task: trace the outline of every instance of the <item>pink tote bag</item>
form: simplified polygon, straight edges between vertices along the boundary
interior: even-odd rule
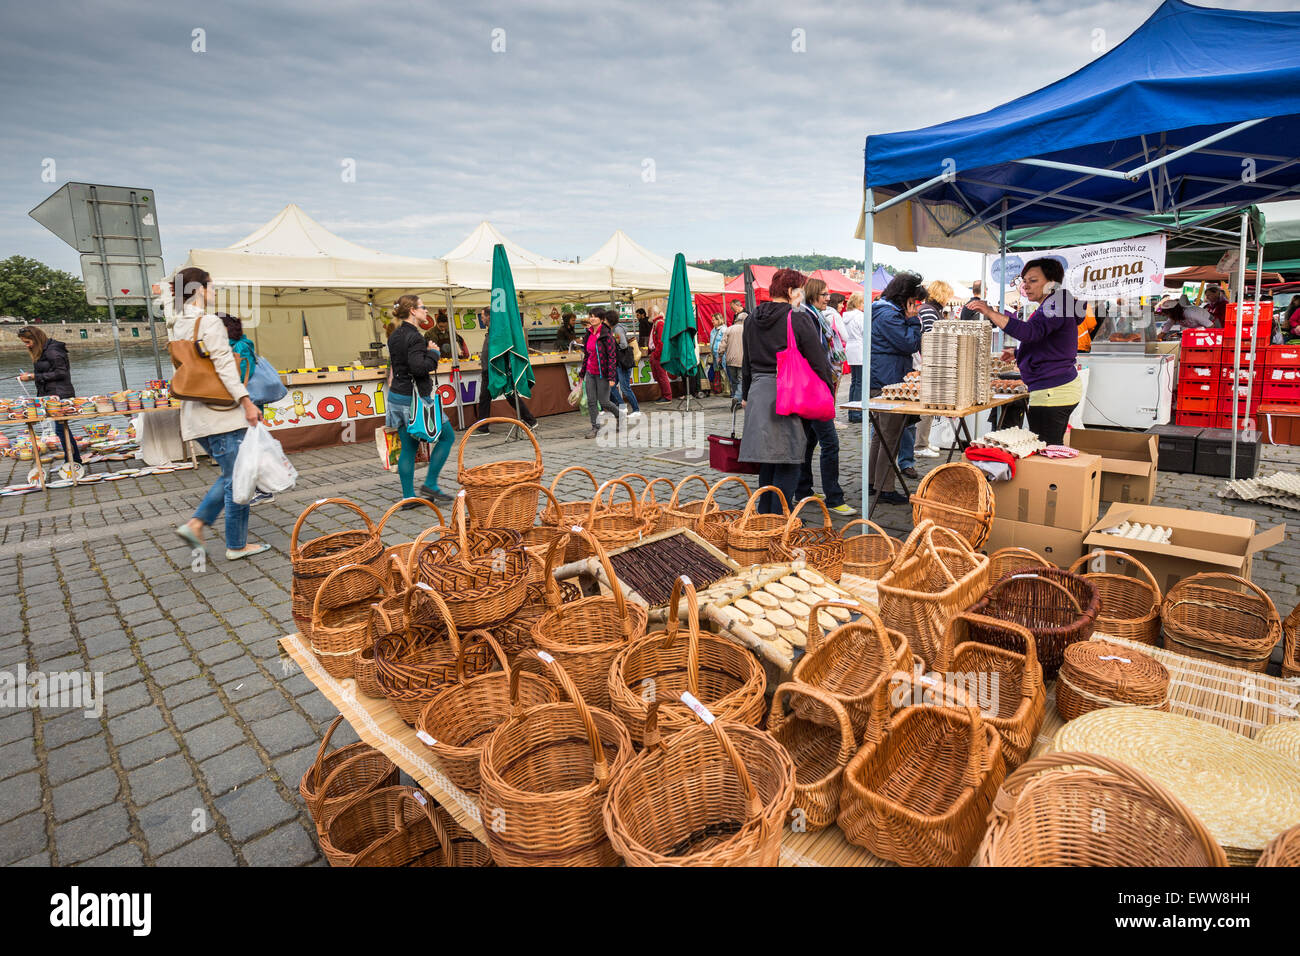
[[[776,403],[775,410],[778,415],[798,415],[804,418],[817,421],[832,420],[835,416],[834,399],[827,384],[815,373],[806,359],[798,350],[793,332],[792,309],[787,316],[787,347],[777,353],[776,390]]]

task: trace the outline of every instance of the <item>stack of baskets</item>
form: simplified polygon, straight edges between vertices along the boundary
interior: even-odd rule
[[[728,536],[731,526],[744,513],[743,509],[720,509],[714,500],[719,489],[732,482],[739,484],[743,488],[747,501],[752,495],[750,487],[742,478],[733,475],[722,478],[711,487],[702,505],[694,529],[707,542],[721,551],[726,551]]]
[[[981,548],[987,539],[994,519],[995,502],[990,483],[980,469],[966,462],[953,462],[936,467],[923,478],[911,500],[914,524],[919,525],[925,518],[934,521],[936,525],[954,530],[963,536],[973,548]]]
[[[355,676],[354,669],[358,654],[370,645],[369,624],[372,603],[391,599],[390,579],[362,565],[349,564],[338,568],[324,579],[313,600],[311,626],[308,632],[311,649],[327,672],[338,680]]]
[[[833,824],[839,812],[843,771],[857,749],[857,738],[847,711],[835,697],[823,690],[796,681],[781,684],[774,693],[767,726],[769,734],[785,749],[794,765],[795,797],[791,811],[791,826],[798,832],[815,832]]]
[[[520,531],[511,529],[483,528],[471,532],[467,529],[466,494],[463,490],[458,496],[453,511],[454,537],[449,535],[425,547],[418,556],[416,580],[429,585],[441,595],[458,627],[485,627],[506,620],[518,610],[526,596],[528,581],[527,561]],[[529,527],[535,516],[530,514]]]
[[[793,522],[795,528],[802,527],[797,516],[792,516],[784,494],[775,486],[763,486],[753,493],[740,517],[733,521],[727,531],[726,548],[727,555],[743,567],[766,562],[772,544],[778,541],[788,525]],[[757,509],[764,493],[774,493],[780,502],[782,513],[778,515],[757,513]]]
[[[290,551],[292,572],[291,607],[294,620],[303,635],[310,639],[313,607],[317,593],[325,579],[334,571],[348,564],[362,565],[381,575],[385,573],[385,550],[373,522],[359,506],[343,498],[325,498],[310,504],[299,516],[291,532]],[[364,526],[325,534],[300,545],[299,537],[308,516],[325,505],[339,505],[354,512],[364,522]]]
[[[1100,604],[1095,628],[1103,634],[1153,646],[1157,644],[1161,629],[1161,595],[1159,586],[1151,572],[1142,562],[1126,552],[1098,549],[1080,557],[1069,569],[1071,573],[1079,573],[1086,563],[1090,570],[1082,576],[1097,589]],[[1119,566],[1113,571],[1106,571],[1107,558],[1116,560]],[[1140,576],[1135,577],[1121,572],[1125,569]]]
[[[458,450],[458,481],[467,497],[470,513],[476,522],[483,522],[492,506],[503,493],[509,492],[508,501],[498,510],[496,527],[522,532],[531,527],[536,517],[538,494],[530,485],[538,481],[544,472],[541,449],[532,431],[514,419],[502,418],[488,418],[475,422],[462,438]],[[465,447],[471,434],[477,429],[492,424],[503,424],[520,429],[532,444],[535,454],[534,461],[518,460],[487,463],[466,468],[464,461]]]
[[[1167,711],[1169,707],[1170,674],[1164,665],[1148,655],[1099,640],[1092,640],[1072,644],[1066,647],[1056,686],[1057,709],[1063,719],[1069,721],[1093,710],[1116,706],[1134,706]]]
[[[1043,568],[1016,572],[994,583],[982,597],[969,608],[970,613],[1018,624],[1030,630],[1035,638],[1038,657],[1046,679],[1054,679],[1064,659],[1064,650],[1069,644],[1089,640],[1101,603],[1094,585],[1075,574],[1056,568]],[[972,639],[1004,647],[1002,634],[975,626],[970,631]]]
[[[316,826],[318,836],[325,834],[331,820],[341,808],[358,796],[381,788],[398,785],[398,770],[389,758],[368,744],[356,742],[326,754],[331,737],[344,718],[341,714],[332,721],[323,738],[314,761],[301,778],[299,792]]]
[[[1280,617],[1273,602],[1263,590],[1245,578],[1222,572],[1205,572],[1184,579],[1173,586],[1165,597],[1161,613],[1164,623],[1165,647],[1188,656],[1234,666],[1261,673],[1266,670],[1271,653],[1282,636]]]
[[[560,471],[554,478],[549,487],[548,505],[542,514],[542,524],[564,529],[580,524],[586,518],[591,504],[600,486],[590,471],[580,466],[569,466]],[[592,490],[591,497],[581,497],[564,501],[560,498],[559,486],[563,478],[571,472],[583,475],[590,481]],[[562,561],[569,562],[578,560],[584,556],[584,543],[579,537],[570,541],[569,549],[562,557]]]
[[[843,573],[845,548],[840,532],[834,528],[827,507],[820,498],[810,497],[799,502],[787,520],[780,537],[769,545],[768,560],[774,562],[790,562],[801,560],[821,573],[831,581],[839,582]],[[799,513],[808,503],[814,503],[823,511],[824,525],[818,528],[802,527]]]

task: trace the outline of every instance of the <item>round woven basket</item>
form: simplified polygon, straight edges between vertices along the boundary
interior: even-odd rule
[[[1262,867],[1300,867],[1300,826],[1295,826],[1281,833],[1271,841],[1262,853],[1256,865]]]
[[[426,816],[425,808],[427,804],[415,799],[416,790],[406,786],[389,786],[371,790],[357,795],[334,814],[319,838],[321,850],[331,866],[351,866],[358,855],[396,830],[413,825]]]
[[[1283,623],[1284,637],[1284,652],[1281,669],[1281,675],[1285,678],[1300,677],[1300,602],[1288,616]]]
[[[1123,551],[1096,549],[1074,562],[1068,570],[1077,574],[1086,566],[1093,569],[1081,576],[1096,587],[1100,603],[1095,629],[1106,635],[1153,646],[1157,644],[1161,629],[1161,596],[1159,586],[1149,569],[1139,560]],[[1117,559],[1120,566],[1141,576],[1135,577],[1105,570],[1107,557]]]
[[[1164,665],[1148,655],[1102,641],[1091,640],[1068,645],[1056,684],[1057,709],[1063,720],[1070,721],[1094,710],[1118,706],[1135,706],[1168,711],[1170,676]]]
[[[1170,589],[1163,603],[1161,613],[1166,648],[1195,658],[1214,661],[1262,673],[1266,670],[1272,651],[1282,636],[1280,617],[1271,599],[1261,588],[1242,577],[1221,572],[1204,572],[1181,580]]]
[[[586,517],[599,485],[590,471],[580,466],[569,466],[560,471],[552,481],[549,489],[552,493],[547,506],[542,515],[542,523],[563,529],[581,524]],[[582,474],[590,481],[592,490],[591,497],[562,500],[557,489],[564,476],[571,472]],[[571,539],[569,549],[564,556],[565,563],[576,561],[584,557],[584,542],[580,539]]]
[[[1256,735],[1254,739],[1260,745],[1285,755],[1300,763],[1300,720],[1289,720],[1267,726]]]
[[[991,581],[997,581],[1014,572],[1029,569],[1054,567],[1051,563],[1033,551],[1020,547],[1008,547],[993,552],[989,559],[989,577]]]
[[[751,494],[750,486],[742,478],[733,475],[722,478],[710,488],[702,506],[699,517],[694,526],[694,530],[711,545],[725,552],[727,547],[727,538],[731,526],[743,513],[743,509],[720,509],[715,502],[715,496],[718,490],[729,483],[737,483],[743,488],[747,501]]]
[[[498,511],[496,527],[522,532],[533,525],[536,516],[538,499],[537,492],[529,487],[522,487],[538,481],[543,473],[542,452],[533,432],[517,420],[508,418],[487,418],[477,422],[466,431],[460,442],[458,450],[458,481],[467,497],[471,518],[481,523],[496,500],[505,492],[510,492],[509,501]],[[533,461],[515,460],[486,463],[467,468],[464,463],[464,452],[470,436],[478,428],[493,424],[507,425],[521,430],[533,446],[535,456]]]
[[[730,526],[727,533],[726,550],[728,555],[743,567],[766,562],[771,544],[779,539],[791,517],[787,499],[778,487],[769,485],[757,489],[750,497],[743,512]],[[780,503],[782,511],[781,515],[757,514],[757,509],[763,495],[768,492],[775,493]],[[801,527],[801,522],[797,517],[795,527]]]
[[[988,480],[980,469],[966,462],[953,462],[936,467],[923,478],[911,499],[914,525],[926,519],[933,520],[938,526],[952,529],[966,538],[973,548],[981,548],[987,539],[993,522],[995,506],[993,491]]]
[[[1211,832],[1233,865],[1253,865],[1268,842],[1279,832],[1300,824],[1300,764],[1244,736],[1191,717],[1136,707],[1118,707],[1094,711],[1067,723],[1053,739],[1054,751],[1090,753],[1120,761],[1147,775],[1184,802]]]
[[[975,860],[979,866],[1199,867],[1228,865],[1224,851],[1202,822],[1183,802],[1148,776],[1116,760],[1089,753],[1055,753],[1037,757],[1006,778],[994,801],[989,826]]]
[[[304,773],[300,781],[299,791],[317,828],[318,835],[324,833],[332,817],[344,806],[358,795],[398,783],[398,769],[387,756],[365,742],[355,742],[325,754],[332,735],[345,718],[340,714],[330,724],[322,740],[313,763]]]
[[[849,522],[840,530],[844,548],[843,571],[870,580],[877,580],[890,570],[902,544],[869,519],[861,518]],[[849,529],[860,524],[874,533],[865,532],[852,536],[848,535]]]
[[[579,523],[597,541],[607,550],[622,548],[636,543],[647,535],[654,533],[658,520],[658,507],[653,505],[647,506],[638,500],[631,485],[623,479],[613,479],[600,486],[590,504],[585,519]],[[622,486],[627,492],[630,502],[617,504],[613,501],[615,486]],[[609,488],[609,505],[604,505],[602,500],[605,488]],[[581,549],[580,557],[592,554],[590,547]]]
[[[677,483],[668,504],[664,507],[660,522],[660,531],[681,527],[694,529],[705,507],[711,489],[707,481],[700,474],[691,474]],[[684,502],[680,500],[682,489],[689,483],[695,481],[704,487],[705,497],[698,501]]]
[[[611,780],[618,775],[635,751],[625,726],[611,712],[589,707],[564,669],[546,651],[523,651],[510,675],[511,716],[497,727],[484,746],[481,754],[479,804],[492,857],[500,866],[610,866],[619,861],[606,833],[602,812]],[[518,687],[524,666],[540,666],[563,691],[569,701],[524,708]]]
[[[1069,644],[1087,640],[1092,635],[1100,605],[1096,588],[1082,577],[1057,568],[1023,569],[995,582],[981,598],[968,608],[971,613],[1019,624],[1034,633],[1039,661],[1044,671],[1045,679],[1054,679],[1064,658],[1064,650]],[[971,633],[972,639],[1000,646],[998,633],[984,634],[976,627]]]
[[[471,628],[488,626],[507,619],[519,608],[525,598],[528,581],[527,561],[519,531],[505,528],[480,529],[471,533],[467,531],[465,496],[463,491],[457,498],[452,519],[455,534],[425,547],[419,555],[416,580],[430,585],[441,594],[458,626]]]
[[[662,484],[668,487],[670,495],[674,487],[670,479],[663,477],[651,479],[642,474],[633,472],[620,475],[611,480],[630,485],[634,482],[639,482],[642,487],[641,495],[637,496],[633,487],[633,498],[628,502],[615,503],[613,497],[613,488],[610,489],[609,505],[601,507],[602,513],[612,513],[635,517],[651,525],[652,533],[663,529],[662,520],[663,506],[658,503],[655,493],[655,487]]]
[[[770,734],[789,754],[795,769],[795,797],[791,811],[791,826],[800,832],[816,832],[834,823],[839,810],[843,770],[857,749],[857,739],[847,712],[835,698],[824,691],[795,681],[781,684],[774,693],[767,726]],[[784,704],[788,701],[799,700],[805,703],[804,707],[787,709]]]
[[[421,806],[425,815],[416,817],[413,823],[400,822],[391,833],[372,844],[353,859],[351,865],[355,867],[490,867],[494,865],[487,848],[459,825],[446,811],[416,791],[410,797]]]
[[[664,630],[644,635],[620,650],[609,668],[607,685],[612,710],[628,727],[635,745],[643,745],[647,714],[653,701],[659,701],[658,723],[660,736],[668,736],[698,724],[690,708],[679,700],[685,690],[721,719],[758,727],[765,712],[766,677],[762,664],[749,650],[729,639],[700,632],[697,591],[688,578],[680,577],[674,581]],[[681,628],[679,618],[683,594],[686,598],[688,614],[687,641],[677,641]]]
[[[543,485],[535,483],[530,483],[539,497],[545,496],[548,503],[544,510],[542,523],[533,524],[521,531],[521,543],[532,559],[527,562],[529,584],[540,584],[545,555],[550,544],[561,532],[560,527],[545,523],[544,515],[554,513],[558,514],[561,506],[550,490]],[[510,503],[513,492],[502,493],[489,509],[485,522],[485,528],[496,528],[500,509]]]
[[[775,562],[805,561],[807,565],[820,572],[831,581],[838,582],[841,578],[844,568],[844,542],[839,532],[833,526],[829,512],[824,502],[815,496],[809,496],[798,503],[787,520],[781,535],[769,545],[768,560]],[[800,527],[799,513],[808,503],[815,503],[823,512],[824,522],[821,528]]]
[[[400,576],[411,563],[410,558],[415,541],[398,543],[385,548],[386,567],[389,569],[393,587],[402,587],[410,583],[405,579]],[[446,525],[445,517],[433,502],[421,497],[413,497],[400,500],[387,510],[376,525],[376,535],[381,538],[388,521],[408,504],[416,503],[430,510],[436,519],[436,523],[428,527],[441,531]],[[427,530],[420,535],[421,539],[427,534]],[[393,577],[393,572],[398,572],[398,576]]]
[[[389,598],[389,577],[362,565],[343,565],[325,578],[313,601],[310,637],[310,648],[327,672],[338,680],[353,677],[356,655],[370,643],[368,628],[371,603]]]
[[[316,501],[301,512],[291,532],[290,551],[292,573],[291,602],[292,616],[304,636],[310,637],[312,607],[318,590],[326,577],[338,568],[348,564],[363,565],[380,574],[385,572],[384,548],[374,524],[366,513],[353,502],[340,498],[325,498]],[[300,545],[299,538],[307,516],[326,505],[339,505],[354,512],[364,521],[364,529],[351,529],[325,534]],[[365,594],[347,595],[361,600]],[[338,602],[347,603],[341,595]]]
[[[616,774],[603,809],[604,825],[617,852],[629,866],[777,866],[785,821],[795,798],[795,770],[789,754],[770,734],[748,726],[709,717],[709,726],[693,727],[664,741],[657,728],[659,704],[656,700],[647,713],[646,748]]]
[[[545,595],[545,586],[540,574],[538,582],[529,584],[524,604],[508,619],[493,626],[491,630],[511,662],[524,650],[534,648],[533,627],[549,609]],[[582,598],[582,593],[577,584],[568,581],[556,582],[560,595],[561,604],[571,603]],[[540,561],[541,568],[545,569],[545,556]]]

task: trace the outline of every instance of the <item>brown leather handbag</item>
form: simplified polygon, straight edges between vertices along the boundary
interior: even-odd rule
[[[237,404],[220,378],[206,347],[199,339],[202,316],[195,319],[194,333],[191,338],[170,341],[168,347],[175,371],[170,384],[171,396],[184,400],[198,401],[214,406],[233,407]]]

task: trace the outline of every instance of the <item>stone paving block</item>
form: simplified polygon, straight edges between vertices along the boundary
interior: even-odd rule
[[[15,819],[0,827],[0,865],[6,865],[29,857],[46,847],[45,817],[43,813],[35,812]]]
[[[228,699],[235,703],[252,698],[272,688],[272,683],[267,677],[259,672],[225,682],[221,686]],[[262,714],[258,716],[269,716],[269,714]]]
[[[265,773],[267,768],[254,749],[248,745],[243,745],[223,752],[200,763],[199,768],[208,785],[210,792],[215,796],[219,796]]]
[[[138,663],[132,650],[126,648],[105,653],[100,656],[91,656],[88,661],[88,666],[91,671],[105,673],[105,688],[110,689],[107,679],[108,675],[125,668],[134,668]]]
[[[133,802],[140,805],[146,804],[183,788],[194,784],[194,775],[188,763],[182,755],[176,754],[158,761],[144,765],[128,773],[128,782]]]
[[[56,825],[54,831],[54,843],[60,862],[66,864],[84,861],[98,855],[130,838],[130,820],[125,807],[115,803],[106,806],[66,823]]]
[[[226,713],[225,704],[213,693],[180,706],[172,711],[172,719],[182,732],[187,731],[209,722]]]
[[[191,653],[183,644],[167,642],[167,638],[159,638],[142,645],[142,652],[145,663],[151,673],[178,663],[192,661]]]
[[[278,688],[266,691],[254,698],[236,702],[234,706],[239,715],[246,721],[252,722],[284,712],[291,708],[289,701]]]
[[[183,733],[186,751],[197,761],[202,761],[247,740],[246,735],[232,717],[227,716]]]
[[[297,704],[301,707],[314,719],[319,722],[328,722],[338,715],[338,708],[327,699],[323,694],[313,689],[314,693],[304,695],[297,699]]]
[[[135,844],[125,843],[106,853],[78,865],[97,867],[137,867],[143,865],[143,853]]]
[[[162,855],[212,829],[213,825],[212,815],[197,788],[193,787],[151,803],[137,812],[137,819],[153,857]]]
[[[210,832],[202,837],[156,859],[157,866],[202,867],[225,866],[236,866],[236,860],[231,848],[214,832]]]
[[[213,666],[246,654],[245,650],[236,640],[228,640],[197,652],[198,657],[211,676]]]
[[[138,663],[133,656],[131,665],[107,673],[104,678],[105,698],[105,714],[109,712],[110,704],[108,698],[108,694],[113,691],[134,686],[144,687],[144,673]],[[148,703],[152,703],[152,699],[148,698]],[[146,697],[148,697],[146,688]]]
[[[160,686],[166,688],[184,681],[200,676],[199,667],[189,658],[161,667],[151,666],[151,675],[154,681]]]
[[[170,636],[176,636],[176,629],[173,623],[162,618],[131,624],[132,632],[137,641],[146,641],[152,638]]]
[[[243,849],[245,858],[251,866],[301,866],[312,862],[321,855],[314,836],[295,820],[286,824],[270,833],[247,844]]]
[[[161,731],[144,737],[118,749],[118,757],[125,769],[130,770],[177,752],[180,748],[176,740],[169,731]]]
[[[130,647],[130,640],[124,631],[116,630],[107,633],[91,632],[91,635],[85,638],[84,643],[87,655],[92,659]]]
[[[60,646],[71,637],[71,630],[67,624],[54,625],[31,630],[28,636],[28,641],[35,649],[48,651],[49,647]]]
[[[116,800],[121,790],[120,780],[112,767],[107,767],[55,787],[52,792],[53,812],[56,821],[69,820]]]
[[[21,710],[6,715],[4,711],[0,711],[0,747],[18,740],[31,739],[34,734],[34,725],[33,712],[29,710]]]
[[[133,597],[116,603],[115,610],[120,617],[125,617],[139,611],[149,610],[154,611],[159,610],[155,599],[147,593],[137,597]]]
[[[316,741],[317,737],[312,728],[302,716],[292,710],[272,717],[251,723],[249,728],[266,751],[273,757],[277,757]]]
[[[165,724],[161,712],[155,707],[144,707],[108,720],[108,729],[115,745],[119,747],[145,736],[165,729]]]
[[[110,718],[115,715],[125,713],[138,707],[149,705],[153,702],[148,690],[142,683],[135,683],[119,689],[107,691],[105,695],[105,712]]]
[[[42,710],[43,721],[42,728],[44,746],[48,751],[102,732],[102,726],[98,719],[86,716],[82,709],[74,710]]]
[[[219,683],[225,685],[258,672],[257,663],[241,648],[241,655],[208,668],[210,676]]]
[[[38,764],[35,749],[35,740],[29,737],[17,740],[0,748],[0,773],[11,775],[28,770],[34,769]]]
[[[231,633],[224,627],[220,626],[216,627],[209,626],[192,633],[187,633],[187,640],[191,647],[197,650],[201,650],[213,647],[231,640]]]
[[[216,808],[224,817],[232,837],[237,841],[241,842],[298,816],[300,810],[286,801],[277,791],[274,784],[268,779],[262,779],[238,789],[216,800]]]
[[[266,628],[266,622],[265,617],[259,608],[244,606],[224,614],[224,620],[245,642],[260,636],[269,636],[262,633]],[[255,634],[254,625],[261,625]],[[241,600],[247,600],[241,595]]]
[[[42,804],[42,788],[39,774],[33,770],[9,778],[0,783],[0,825],[22,815],[40,809]]]
[[[46,754],[46,768],[50,784],[55,786],[66,781],[73,780],[109,764],[109,755],[105,738],[100,735],[70,743],[51,751]],[[98,728],[98,722],[87,719],[86,723],[94,723]]]
[[[198,676],[163,689],[162,694],[164,699],[168,706],[173,708],[185,703],[213,693],[213,689],[210,682],[204,676]]]
[[[273,769],[276,776],[291,790],[296,792],[304,774],[314,762],[318,748],[318,740],[291,753],[286,754],[273,760]],[[334,742],[332,738],[330,748],[334,750]]]
[[[15,867],[38,867],[47,868],[51,866],[49,854],[47,851],[41,851],[36,854],[23,860],[18,861],[9,865]]]

